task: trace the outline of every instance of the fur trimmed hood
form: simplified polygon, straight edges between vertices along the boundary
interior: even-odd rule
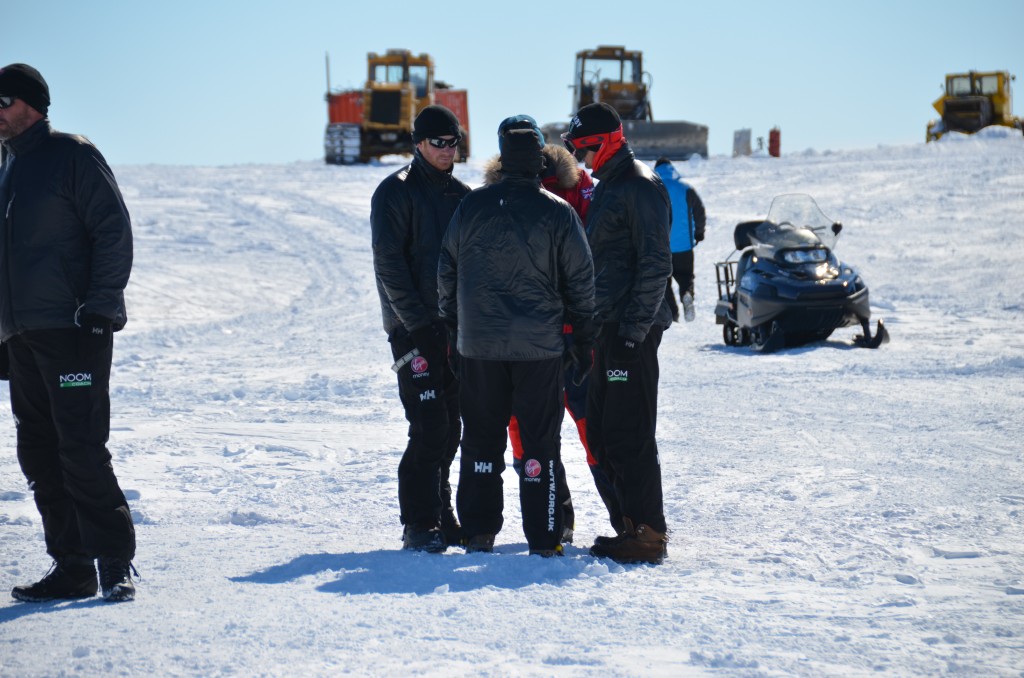
[[[546,169],[543,176],[556,176],[558,188],[565,189],[575,187],[579,180],[579,167],[573,155],[561,145],[548,144],[541,150],[545,160]],[[500,155],[496,155],[484,163],[484,185],[491,185],[500,182],[502,178]]]

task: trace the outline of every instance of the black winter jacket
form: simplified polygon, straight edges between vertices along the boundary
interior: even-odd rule
[[[123,291],[129,279],[133,258],[133,243],[130,218],[112,172],[100,152],[83,137],[53,131],[45,118],[14,138],[3,142],[5,162],[13,159],[6,182],[6,202],[0,224],[0,341],[28,330],[75,327],[78,315],[94,314],[110,319],[115,331],[122,328],[127,320]]]
[[[593,267],[590,253],[579,217],[568,203],[540,187],[538,179],[507,175],[498,183],[477,189],[464,199],[453,217],[446,234],[438,267],[439,309],[445,322],[458,328],[458,352],[465,357],[488,360],[541,360],[561,356],[564,350],[563,323],[584,323],[592,317],[594,305]]]
[[[669,237],[671,220],[671,203],[661,179],[647,166],[636,160],[629,145],[625,145],[592,175],[598,182],[588,214],[586,228],[594,260],[596,315],[600,323],[619,322],[618,335],[642,342],[654,323],[666,328],[672,324],[671,310],[663,303],[667,281],[672,271]]]
[[[374,265],[384,328],[389,335],[402,326],[409,332],[438,321],[437,269],[442,237],[455,209],[471,188],[450,174],[433,168],[417,151],[412,162],[383,180],[374,193],[371,203],[371,224]]]

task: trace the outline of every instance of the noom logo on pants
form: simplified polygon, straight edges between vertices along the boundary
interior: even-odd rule
[[[607,371],[607,378],[608,382],[624,382],[628,381],[629,374],[627,370],[614,369]]]
[[[70,373],[59,376],[59,384],[60,388],[87,387],[92,385],[91,373]]]

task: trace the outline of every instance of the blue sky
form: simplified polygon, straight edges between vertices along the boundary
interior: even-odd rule
[[[829,3],[825,2],[685,1],[533,3],[439,2],[339,2],[300,0],[289,2],[148,2],[39,0],[4,4],[0,64],[25,61],[41,70],[51,89],[50,119],[56,128],[89,136],[113,164],[224,164],[310,160],[322,157],[322,133],[326,122],[324,54],[329,51],[334,88],[361,87],[367,52],[401,47],[434,55],[437,78],[469,91],[473,155],[496,154],[495,128],[504,116],[527,112],[543,123],[568,119],[575,51],[607,43],[642,50],[654,83],[651,96],[655,119],[684,119],[710,126],[710,154],[731,154],[734,129],[751,128],[754,139],[779,126],[783,153],[835,150],[921,142],[945,73],[970,69],[1005,70],[1022,77],[1014,83],[1019,98],[1024,96],[1024,0],[992,0],[967,9],[963,1]]]

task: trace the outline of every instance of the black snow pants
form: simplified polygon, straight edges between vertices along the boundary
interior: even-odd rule
[[[106,443],[109,436],[110,415],[109,382],[112,354],[112,338],[108,337],[106,346],[89,353],[76,328],[28,331],[8,339],[11,404],[17,427],[17,455],[41,516],[48,553],[56,559],[66,555],[105,556],[133,560],[136,546],[134,528],[128,504],[115,476]]]
[[[673,277],[678,284],[680,304],[684,293],[689,292],[694,299],[694,250],[684,252],[673,252],[672,257],[672,263],[673,267],[672,276],[668,279],[666,289],[666,301],[671,309],[674,320],[678,320],[679,314],[679,309],[672,286]]]
[[[617,362],[612,357],[609,344],[617,339],[618,323],[607,323],[603,326],[595,348],[595,363],[590,379],[587,408],[587,434],[592,454],[611,481],[621,516],[631,519],[634,525],[646,524],[658,532],[664,532],[666,528],[664,513],[660,463],[655,437],[656,427],[659,367],[657,354],[664,328],[652,326],[639,349],[636,362]]]
[[[532,361],[503,361],[460,358],[460,399],[464,425],[457,496],[458,515],[467,537],[483,534],[497,534],[503,526],[503,472],[509,417],[514,412],[518,421],[523,450],[522,473],[519,479],[519,491],[524,533],[531,550],[555,549],[560,542],[563,529],[563,513],[558,503],[558,485],[564,483],[564,470],[560,462],[560,431],[564,413],[562,394],[562,357]]]
[[[401,524],[427,527],[438,526],[442,509],[450,508],[452,493],[449,480],[450,467],[458,449],[461,429],[457,382],[447,355],[441,365],[424,365],[418,361],[409,361],[398,370],[399,395],[408,423],[408,443],[398,468],[398,488]],[[399,329],[388,338],[396,362],[415,348],[411,337],[404,329]]]

